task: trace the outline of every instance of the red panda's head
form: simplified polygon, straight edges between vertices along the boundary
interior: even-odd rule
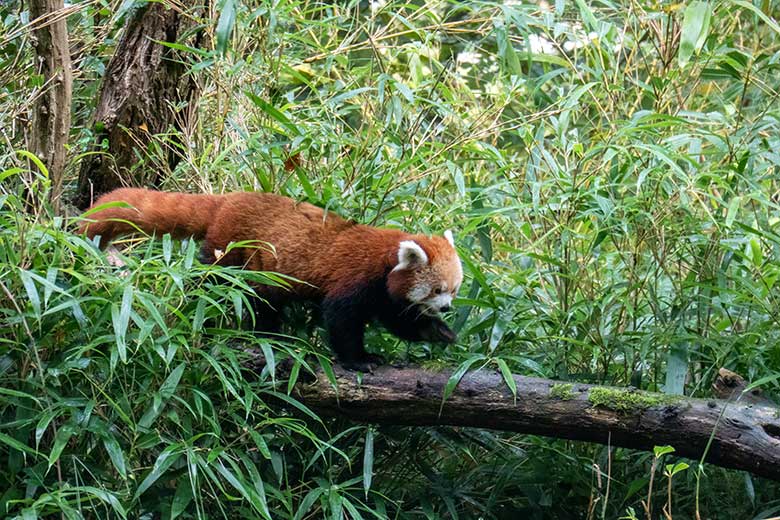
[[[447,311],[459,289],[463,278],[461,263],[455,248],[451,231],[446,231],[443,237],[436,236],[430,237],[416,235],[399,243],[397,255],[398,262],[387,277],[387,288],[393,298],[402,299],[419,306],[423,313],[434,316]]]

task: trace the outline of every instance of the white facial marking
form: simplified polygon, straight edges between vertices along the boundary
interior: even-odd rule
[[[417,303],[421,302],[427,297],[431,290],[430,285],[425,283],[414,285],[411,289],[407,294],[407,298],[411,301]]]
[[[430,300],[429,299],[429,304],[436,309],[440,309],[441,307],[450,306],[452,302],[452,298],[451,294],[447,293],[439,294]]]
[[[428,262],[428,257],[424,250],[414,241],[409,240],[407,241],[401,241],[399,245],[398,256],[398,264],[393,270],[401,270],[413,266],[426,265]]]
[[[463,276],[462,265],[460,260],[457,256],[454,260],[456,277],[457,282],[456,283],[456,287],[459,289],[462,282]]]
[[[447,230],[443,233],[445,238],[450,244],[454,249],[455,246],[453,234],[451,230]]]

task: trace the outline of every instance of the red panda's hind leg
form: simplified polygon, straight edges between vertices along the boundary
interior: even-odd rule
[[[346,298],[326,298],[323,302],[323,316],[330,346],[336,355],[341,365],[346,369],[367,372],[372,372],[375,367],[384,363],[381,357],[369,354],[364,349],[364,333],[368,317],[365,313],[366,306],[361,304],[360,299]]]
[[[227,252],[226,248],[222,248],[207,238],[202,242],[200,250],[199,259],[201,263],[224,266],[243,266],[243,257],[241,249],[235,249]]]
[[[285,302],[281,294],[277,293],[277,288],[259,285],[254,288],[255,293],[251,298],[251,304],[254,321],[253,329],[257,334],[267,333],[274,334],[280,332],[282,323],[281,316],[282,308]]]
[[[264,333],[278,333],[281,329],[280,309],[284,301],[280,297],[276,288],[252,283],[254,293],[248,296],[251,315],[247,316],[243,321],[244,328],[259,334]],[[226,253],[207,238],[203,242],[200,249],[199,261],[204,264],[223,266],[229,266],[244,267],[242,249],[237,249]],[[215,283],[220,284],[227,283],[225,279],[215,275],[210,278]]]

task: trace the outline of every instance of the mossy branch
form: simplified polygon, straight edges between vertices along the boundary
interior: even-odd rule
[[[707,462],[725,467],[740,469],[771,479],[780,480],[780,410],[774,406],[745,403],[738,399],[697,399],[625,389],[562,382],[514,375],[517,391],[516,401],[499,372],[481,371],[466,374],[451,397],[442,405],[442,395],[451,373],[411,368],[382,367],[372,374],[365,374],[359,383],[356,374],[336,367],[338,387],[334,388],[325,374],[319,373],[316,380],[298,384],[298,397],[308,406],[323,415],[342,415],[362,422],[420,426],[441,425],[477,427],[599,443],[642,450],[652,450],[654,446],[672,445],[678,454],[699,461],[704,455]]]

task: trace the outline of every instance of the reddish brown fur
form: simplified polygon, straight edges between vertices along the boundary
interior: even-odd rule
[[[86,233],[89,238],[93,238],[97,235],[101,235],[103,247],[118,236],[135,232],[137,228],[149,234],[162,229],[176,238],[184,238],[188,237],[203,238],[211,222],[210,217],[216,213],[226,198],[220,195],[196,195],[181,193],[170,193],[131,188],[121,188],[101,196],[87,212],[87,219],[80,225],[79,233]],[[114,202],[126,203],[125,207],[112,207],[93,212],[95,207]]]
[[[293,284],[291,291],[260,285],[254,289],[262,301],[253,303],[256,313],[256,325],[260,330],[271,331],[278,328],[278,306],[293,298],[321,301],[324,320],[331,346],[345,366],[363,370],[373,362],[363,345],[364,325],[375,318],[398,337],[412,341],[454,341],[455,335],[437,314],[449,307],[462,279],[460,263],[454,248],[446,238],[412,235],[399,230],[383,229],[352,223],[312,205],[276,195],[260,193],[233,193],[221,195],[195,195],[159,192],[141,189],[119,189],[101,197],[93,207],[92,222],[85,221],[80,230],[92,238],[100,234],[104,245],[119,235],[130,233],[138,228],[147,233],[168,233],[177,238],[192,236],[203,240],[202,257],[205,261],[257,270],[278,272],[306,283]],[[95,208],[113,202],[124,202],[131,207]],[[251,246],[235,247],[228,252],[229,243],[254,242]],[[403,253],[404,264],[399,264],[399,256]]]
[[[383,277],[398,264],[397,254],[399,243],[404,240],[414,240],[427,254],[430,261],[429,276],[437,276],[449,281],[450,289],[456,285],[447,263],[457,254],[444,237],[409,234],[399,230],[385,229],[356,224],[308,203],[297,203],[289,198],[267,193],[238,192],[221,195],[170,193],[124,187],[100,197],[93,207],[112,202],[122,201],[133,207],[114,207],[98,211],[88,217],[96,221],[83,223],[80,230],[92,238],[99,234],[104,247],[112,238],[135,231],[133,226],[115,219],[130,221],[147,233],[170,234],[176,238],[192,237],[204,239],[203,251],[218,258],[231,242],[258,241],[253,248],[236,248],[219,259],[219,264],[242,266],[251,270],[274,271],[307,282],[294,287],[294,294],[306,298],[346,295],[372,280]],[[392,294],[403,295],[420,275],[410,271],[396,271],[388,276],[388,288]]]
[[[430,237],[419,235],[407,235],[399,240],[411,240],[421,246],[429,258],[430,264],[427,269],[417,270],[405,270],[391,272],[388,277],[388,288],[392,294],[407,294],[413,286],[422,283],[429,285],[433,290],[440,281],[446,282],[450,291],[456,291],[460,284],[458,277],[459,271],[455,272],[452,268],[451,261],[454,253],[454,249],[445,238],[436,236]],[[397,259],[392,265],[397,265]]]

